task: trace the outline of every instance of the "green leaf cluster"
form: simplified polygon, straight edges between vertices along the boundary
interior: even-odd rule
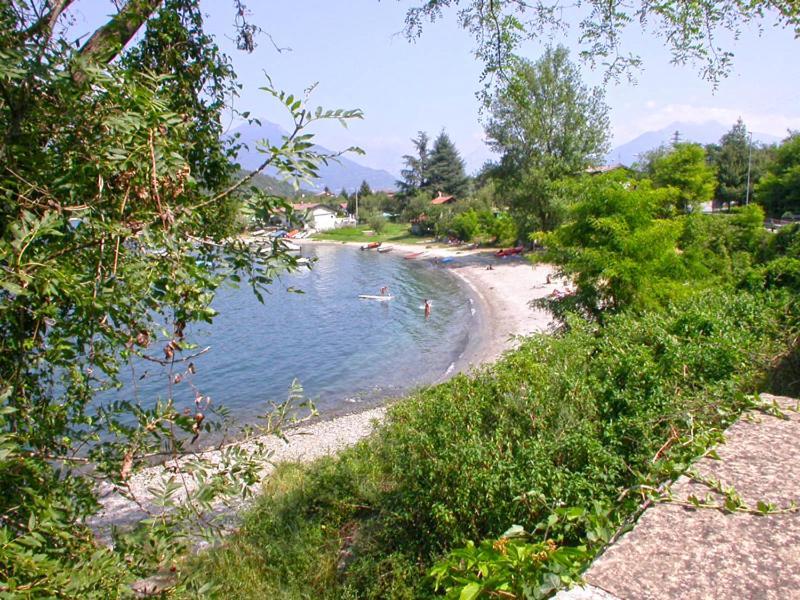
[[[239,208],[248,201],[267,213],[288,208],[284,201],[246,188],[250,176],[232,181],[231,147],[220,139],[221,112],[235,83],[230,66],[204,31],[197,2],[170,0],[157,12],[156,3],[130,2],[108,23],[112,30],[148,22],[149,28],[114,64],[105,65],[68,43],[56,21],[68,3],[14,3],[0,7],[0,473],[0,596],[115,597],[132,577],[172,568],[189,543],[215,528],[214,501],[248,493],[255,480],[257,452],[251,457],[230,447],[215,464],[184,459],[214,432],[223,435],[230,422],[225,411],[198,390],[195,402],[176,406],[172,388],[190,385],[199,351],[189,337],[192,323],[213,320],[212,298],[222,282],[246,282],[258,296],[277,275],[297,265],[279,246],[252,249],[237,239]],[[119,533],[117,554],[99,547],[85,523],[98,508],[96,483],[127,493],[130,474],[161,456],[194,482],[177,492],[171,484],[159,489],[160,504],[174,512],[149,516],[131,537]],[[274,164],[290,178],[313,177],[320,163],[337,158],[316,153],[306,128],[314,120],[359,118],[360,111],[307,109],[307,97],[293,98],[268,86],[266,91],[287,107],[296,125],[291,135],[268,150],[265,165]],[[136,393],[100,405],[96,393],[119,387],[135,359],[151,362],[164,384],[159,397],[141,398]],[[101,36],[102,55],[112,51],[117,42]]]
[[[767,166],[767,170],[755,191],[755,198],[764,208],[769,215],[780,218],[786,213],[794,214],[800,212],[800,134],[795,133],[782,142],[775,152],[774,159]]]

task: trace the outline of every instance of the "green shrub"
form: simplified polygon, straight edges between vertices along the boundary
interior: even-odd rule
[[[613,315],[602,328],[573,317],[562,335],[533,337],[494,366],[422,391],[392,407],[388,421],[378,435],[333,459],[291,469],[293,481],[280,474],[260,503],[229,547],[206,558],[201,572],[217,582],[251,581],[229,597],[247,597],[255,588],[288,597],[352,598],[425,597],[433,594],[434,581],[425,575],[436,561],[467,542],[498,538],[512,523],[535,533],[541,523],[554,522],[546,535],[565,547],[586,544],[588,521],[560,519],[564,506],[587,513],[599,503],[612,509],[609,522],[618,523],[634,506],[618,499],[632,486],[655,483],[682,470],[748,403],[747,394],[756,390],[768,359],[782,350],[798,315],[787,295],[714,292],[681,301],[662,313]],[[658,453],[675,431],[687,440]],[[476,551],[486,550],[485,544],[474,544]]]
[[[386,224],[386,219],[380,214],[376,213],[368,216],[367,222],[369,226],[375,233],[379,234],[385,230]]]

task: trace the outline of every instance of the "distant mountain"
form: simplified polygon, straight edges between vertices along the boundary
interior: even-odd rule
[[[615,148],[606,155],[606,164],[619,164],[630,165],[636,162],[643,153],[656,148],[663,144],[668,144],[672,141],[675,131],[679,132],[681,141],[688,141],[703,144],[717,143],[723,135],[731,129],[732,125],[724,125],[713,120],[703,123],[674,122],[659,130],[646,132],[632,140]],[[753,141],[769,144],[780,141],[779,137],[763,133],[753,132]]]
[[[302,187],[298,190],[295,190],[291,183],[262,173],[254,176],[247,186],[252,186],[269,194],[281,197],[290,198],[306,194],[311,194],[316,193]],[[235,177],[238,179],[242,178],[251,172],[242,168]]]
[[[320,177],[315,181],[303,183],[303,187],[318,191],[323,190],[326,186],[336,194],[343,188],[351,192],[356,191],[363,181],[367,181],[372,190],[394,190],[397,178],[387,171],[370,168],[360,164],[342,155],[337,162],[332,161],[327,165],[322,165],[319,171]],[[245,124],[234,129],[231,134],[240,133],[239,141],[248,146],[240,151],[237,158],[242,168],[249,171],[256,169],[264,161],[264,155],[257,151],[257,142],[265,139],[274,144],[278,144],[288,133],[278,125],[267,121],[261,121],[261,126]],[[321,146],[314,146],[317,152],[332,154],[334,152]],[[267,175],[275,176],[277,171],[268,168],[263,172]]]

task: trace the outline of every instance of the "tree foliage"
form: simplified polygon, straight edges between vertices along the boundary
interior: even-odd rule
[[[445,131],[441,132],[430,146],[430,136],[421,130],[416,137],[411,140],[415,149],[415,154],[402,156],[406,167],[401,172],[402,180],[398,182],[401,196],[407,199],[420,192],[433,196],[440,192],[446,195],[453,195],[460,199],[466,198],[469,190],[469,179],[464,172],[464,163],[452,141]]]
[[[372,195],[372,191],[369,185],[366,180],[362,180],[362,182],[357,192],[360,197],[366,197]]]
[[[457,8],[459,23],[476,39],[476,54],[485,65],[483,77],[489,83],[496,74],[503,81],[505,73],[521,46],[528,40],[559,36],[573,24],[577,30],[581,58],[592,66],[601,66],[607,78],[632,77],[643,64],[642,58],[624,46],[625,33],[632,29],[654,37],[668,49],[675,64],[694,64],[704,79],[716,84],[731,71],[733,54],[724,40],[735,39],[748,27],[774,21],[800,35],[800,8],[794,0],[756,0],[745,2],[738,0],[672,0],[656,3],[645,0],[626,2],[622,0],[588,0],[575,7],[566,8],[558,0],[548,0],[532,3],[521,0],[498,0],[488,3],[481,0],[430,0],[409,9],[406,16],[406,35],[412,38],[421,35],[425,21],[440,19],[447,10]]]
[[[499,89],[490,106],[490,115],[486,128],[489,145],[502,156],[499,168],[495,171],[501,194],[507,198],[524,230],[551,229],[559,223],[560,213],[553,183],[566,176],[578,174],[590,165],[600,163],[608,145],[608,119],[602,89],[588,89],[582,82],[578,68],[569,61],[568,51],[561,46],[547,49],[542,57],[534,63],[524,60],[515,61],[513,76]]]
[[[743,204],[748,195],[748,169],[751,159],[751,141],[746,127],[740,118],[732,129],[721,138],[719,148],[714,154],[713,160],[717,173],[717,186],[715,196],[719,202],[730,206]],[[750,173],[751,181],[755,179],[755,173]]]
[[[566,184],[575,201],[568,211],[567,223],[550,234],[535,236],[548,249],[542,260],[553,261],[576,286],[575,303],[591,315],[598,315],[605,310],[613,311],[633,307],[643,310],[663,305],[677,293],[684,278],[684,271],[677,247],[682,225],[676,221],[658,218],[670,190],[653,188],[649,181],[634,182],[622,176],[611,175],[590,177]]]
[[[430,153],[429,144],[430,140],[428,134],[420,130],[416,137],[411,140],[415,150],[415,154],[407,155],[402,156],[405,168],[401,170],[401,175],[402,179],[398,182],[398,186],[402,195],[409,197],[422,190],[427,190],[429,186],[428,176],[429,170]]]
[[[469,188],[469,178],[465,175],[464,162],[460,156],[458,151],[446,132],[442,131],[435,140],[427,162],[427,190],[436,193],[441,192],[446,195],[452,195],[459,199],[464,199],[467,195]]]
[[[211,498],[243,492],[255,479],[255,458],[226,449],[219,469],[207,472],[201,462],[194,465],[204,480],[178,507],[173,487],[163,489],[163,504],[176,508],[173,516],[145,521],[145,542],[122,544],[129,560],[125,566],[107,550],[97,550],[82,522],[97,509],[94,482],[105,480],[125,492],[131,472],[162,452],[180,468],[179,457],[221,425],[216,407],[199,399],[189,407],[175,406],[171,390],[181,380],[191,381],[193,346],[187,332],[191,322],[212,320],[212,295],[224,279],[245,280],[258,295],[276,274],[292,267],[295,261],[277,248],[253,250],[231,237],[232,209],[243,202],[239,194],[255,174],[233,182],[229,148],[219,139],[220,112],[235,83],[229,65],[203,31],[198,3],[170,0],[156,13],[159,2],[129,1],[77,50],[56,29],[69,2],[5,3],[0,8],[0,366],[0,536],[0,592],[36,596],[112,597],[129,576],[168,565],[174,552],[209,524]],[[272,164],[286,177],[312,178],[321,160],[304,129],[317,119],[359,117],[360,111],[327,111],[308,107],[306,101],[265,86],[263,90],[288,111],[296,127],[282,142],[266,147],[263,168]],[[126,398],[98,406],[94,394],[119,386],[125,364],[135,355],[160,366],[165,388],[161,398]],[[266,212],[290,207],[250,188],[254,208]],[[127,53],[117,55],[144,24],[153,25]]]
[[[549,173],[578,173],[587,166],[601,162],[608,145],[608,120],[603,91],[599,88],[588,89],[583,83],[579,69],[569,59],[569,52],[564,46],[546,49],[543,55],[535,62],[522,59],[515,61],[513,75],[497,94],[490,107],[490,114],[486,127],[490,147],[502,155],[504,164],[513,170],[535,167]]]
[[[779,217],[786,213],[800,213],[800,134],[794,132],[776,149],[773,161],[767,165],[766,172],[756,189],[755,196],[758,201],[770,216]]]
[[[715,169],[707,163],[705,149],[698,144],[688,143],[677,143],[670,151],[653,159],[650,169],[652,181],[656,186],[668,188],[674,191],[674,199],[671,203],[670,209],[680,212],[687,212],[695,209],[699,209],[702,204],[711,200],[716,186]]]

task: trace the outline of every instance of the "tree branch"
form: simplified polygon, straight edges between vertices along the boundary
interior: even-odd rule
[[[160,5],[163,0],[130,0],[120,12],[109,20],[106,24],[96,30],[79,51],[77,56],[102,64],[107,64],[115,58],[152,14]],[[86,76],[79,72],[73,78],[81,82]]]
[[[41,35],[48,40],[58,20],[63,13],[75,0],[49,0],[50,10],[39,18],[33,25],[23,32],[23,38],[27,40],[35,36]]]

